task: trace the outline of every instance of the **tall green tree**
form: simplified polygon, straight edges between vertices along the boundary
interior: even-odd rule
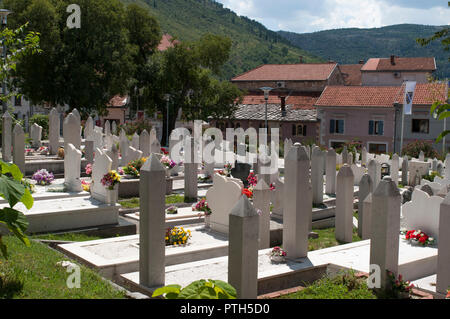
[[[228,60],[232,41],[228,37],[215,36],[207,34],[198,41],[178,43],[163,52],[156,53],[151,56],[146,66],[142,71],[142,79],[146,83],[144,94],[148,100],[147,113],[157,111],[161,112],[163,119],[162,143],[166,144],[167,119],[168,115],[168,128],[170,133],[174,128],[178,114],[182,109],[182,119],[187,120],[207,120],[211,116],[216,117],[229,116],[233,114],[242,96],[242,92],[233,84],[227,81],[219,81],[217,77],[223,64]],[[165,95],[170,93],[169,114],[167,114]]]
[[[101,114],[106,108],[107,103],[114,95],[126,93],[134,71],[133,56],[137,49],[129,42],[128,31],[124,26],[126,15],[125,6],[118,0],[80,0],[76,2],[81,7],[81,28],[68,29],[66,21],[70,14],[66,12],[67,6],[73,2],[69,0],[33,0],[27,1],[25,6],[23,0],[4,0],[4,6],[16,13],[9,20],[10,25],[14,26],[26,21],[30,21],[30,28],[34,31],[40,32],[42,40],[41,47],[45,54],[31,57],[18,65],[15,84],[21,92],[34,103],[48,102],[52,105],[61,105],[68,104],[71,108],[75,108],[88,113],[96,109]]]

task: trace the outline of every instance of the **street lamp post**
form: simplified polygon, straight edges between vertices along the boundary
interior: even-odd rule
[[[6,9],[0,9],[0,16],[2,28],[2,30],[4,30],[7,24],[7,16],[12,12]],[[2,40],[3,48],[3,60],[6,65],[6,43],[5,39]],[[5,97],[6,95],[6,77],[3,81],[2,86],[2,92]],[[6,100],[3,100],[2,103],[3,114],[5,114],[7,110],[7,104]]]
[[[268,132],[268,113],[267,115],[268,109],[267,111],[268,104],[269,92],[274,88],[268,87],[261,87],[260,90],[262,90],[264,92],[265,104],[265,121],[266,135]]]
[[[168,148],[169,144],[169,103],[171,95],[170,94],[166,94],[165,93],[164,98],[166,101],[166,110],[167,114],[166,119],[166,145]]]

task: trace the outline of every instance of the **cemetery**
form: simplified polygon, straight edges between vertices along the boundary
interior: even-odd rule
[[[10,166],[3,167],[24,177],[23,185],[33,198],[32,207],[25,201],[13,206],[29,221],[25,233],[38,241],[40,236],[87,236],[82,240],[42,240],[71,260],[118,285],[130,293],[140,293],[149,298],[163,286],[174,284],[186,286],[195,281],[207,278],[227,282],[234,287],[238,298],[271,298],[308,283],[314,285],[348,270],[364,276],[368,286],[374,279],[374,292],[387,291],[391,273],[414,285],[407,289],[409,298],[431,297],[444,298],[450,282],[447,227],[449,218],[450,155],[444,160],[404,157],[370,153],[363,147],[360,151],[348,150],[345,145],[340,151],[284,140],[284,156],[249,154],[250,163],[245,163],[230,142],[214,143],[213,162],[192,163],[198,148],[198,142],[188,135],[183,140],[180,154],[171,153],[161,146],[153,129],[127,136],[123,129],[115,136],[107,120],[105,127],[97,127],[89,117],[83,127],[76,109],[65,116],[62,136],[56,121],[49,120],[49,140],[42,140],[42,128],[33,125],[31,129],[32,144],[27,145],[22,127],[17,123],[3,139],[10,144],[11,155],[2,147],[2,158],[5,165],[17,165],[17,172]],[[0,203],[0,209],[10,207],[11,201],[5,197]],[[269,174],[264,168],[274,163],[276,169]],[[3,116],[3,128],[8,127],[9,116]],[[318,242],[329,240],[312,249],[311,240]],[[128,208],[119,204],[126,201],[135,203]],[[54,108],[49,119],[60,116]],[[9,231],[3,225],[0,229],[5,236]],[[323,237],[326,231],[333,240]]]

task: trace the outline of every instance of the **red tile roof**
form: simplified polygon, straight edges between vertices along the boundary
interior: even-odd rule
[[[436,70],[436,66],[434,57],[394,57],[394,63],[396,64],[391,64],[391,58],[372,58],[367,61],[361,69],[361,71],[432,71]]]
[[[393,107],[394,103],[403,103],[404,85],[400,86],[327,86],[314,106],[327,106],[344,107],[348,106],[363,107]],[[439,100],[443,101],[447,100],[448,94],[448,88],[446,83],[426,83],[424,84],[417,84],[416,87],[413,102],[414,105],[431,105],[434,101]]]
[[[302,81],[327,80],[337,63],[325,63],[309,64],[303,63],[301,64],[267,64],[258,67],[234,78],[230,81]]]
[[[178,40],[174,40],[172,43],[172,36],[168,34],[164,34],[162,37],[160,44],[158,46],[158,50],[160,51],[164,51],[169,48],[175,46],[173,45],[179,43],[179,41]]]
[[[340,106],[377,107],[392,107],[399,94],[400,86],[327,86],[318,100],[315,105],[318,106]]]
[[[121,107],[125,106],[128,100],[128,96],[124,97],[117,95],[113,97],[108,104],[109,107]]]
[[[310,92],[304,92],[306,93],[295,94],[287,96],[285,101],[286,105],[291,105],[293,109],[314,109],[314,105],[320,95],[320,93],[313,92],[309,93]],[[243,100],[240,104],[252,105],[256,105],[265,104],[264,94],[249,94],[244,96]],[[275,95],[269,95],[268,104],[281,104],[280,96],[273,94]]]
[[[364,64],[349,64],[347,65],[339,65],[339,68],[344,78],[345,85],[360,85],[362,84],[361,77],[361,69],[363,65]]]

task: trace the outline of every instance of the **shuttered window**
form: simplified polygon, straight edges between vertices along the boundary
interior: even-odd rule
[[[339,120],[331,119],[330,122],[330,133],[333,134],[344,134],[344,120]]]

